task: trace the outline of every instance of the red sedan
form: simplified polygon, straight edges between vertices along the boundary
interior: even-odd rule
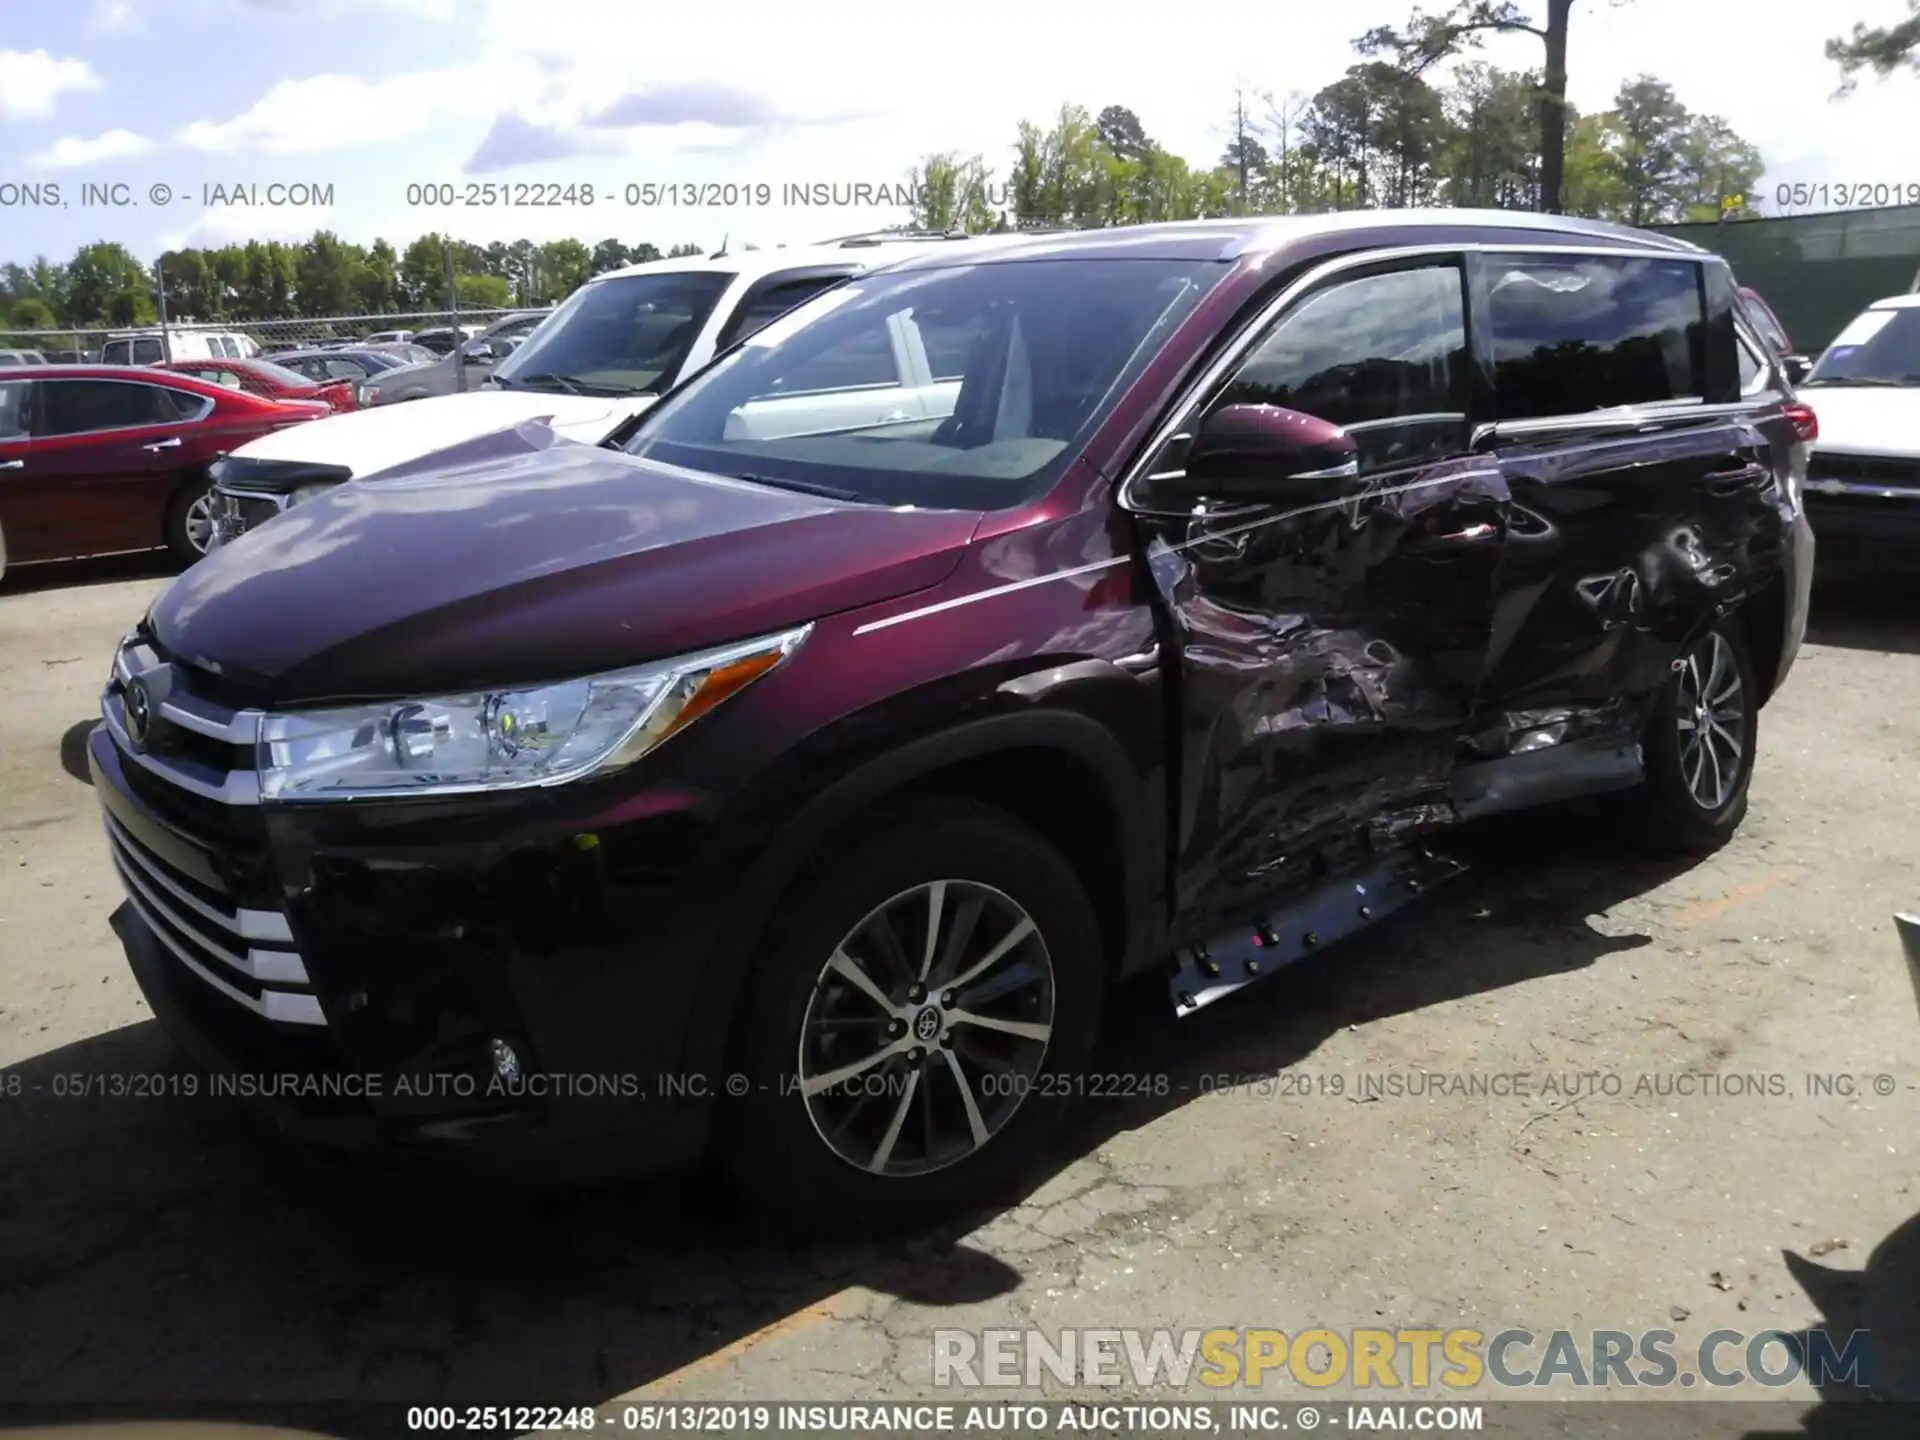
[[[188,562],[205,553],[211,533],[208,467],[215,459],[266,433],[328,414],[328,406],[311,401],[275,400],[152,367],[61,366],[0,371],[0,576],[6,565],[165,547]]]
[[[319,382],[269,360],[222,358],[174,361],[160,368],[270,399],[316,400],[326,404],[335,412],[344,412],[359,408],[354,382],[344,379]]]

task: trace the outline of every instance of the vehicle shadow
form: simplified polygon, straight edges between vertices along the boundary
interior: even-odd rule
[[[0,585],[0,600],[17,595],[96,585],[114,584],[137,580],[166,578],[179,573],[181,566],[178,560],[163,548],[87,559],[14,565],[8,568]]]
[[[1920,573],[1880,575],[1841,572],[1816,584],[1810,609],[1806,640],[1810,644],[1897,654],[1920,654],[1920,612],[1912,603],[1920,599]]]
[[[185,1074],[152,1022],[75,1043],[1,1072],[0,1191],[0,1391],[17,1403],[67,1399],[115,1405],[123,1418],[217,1417],[220,1403],[248,1399],[244,1419],[345,1433],[397,1433],[404,1403],[593,1404],[638,1388],[854,1285],[935,1309],[977,1304],[1018,1288],[1022,1272],[963,1238],[985,1215],[909,1241],[794,1245],[759,1237],[694,1182],[554,1192],[382,1183],[264,1134],[222,1102],[169,1093]],[[1342,1028],[1603,962],[1650,939],[1602,934],[1587,918],[1672,876],[1676,864],[1624,859],[1601,830],[1561,813],[1486,832],[1475,845],[1481,871],[1374,929],[1365,945],[1338,947],[1188,1021],[1172,1019],[1163,983],[1124,987],[1095,1065],[1100,1072],[1164,1072],[1174,1080],[1164,1098],[1084,1103],[1037,1184],[1126,1130],[1179,1108],[1203,1073],[1278,1074]],[[873,1359],[842,1388],[881,1397],[896,1380],[885,1335],[844,1348]],[[344,1415],[348,1400],[385,1410]]]

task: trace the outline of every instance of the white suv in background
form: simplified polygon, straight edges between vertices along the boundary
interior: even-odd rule
[[[216,546],[317,492],[528,421],[543,421],[565,440],[605,443],[680,379],[697,371],[719,353],[810,298],[860,273],[920,252],[927,243],[989,245],[993,239],[881,233],[818,245],[666,259],[634,265],[596,277],[577,289],[491,375],[482,389],[331,416],[245,445],[213,466]],[[766,398],[744,409],[739,422],[761,437],[938,417],[951,413],[972,335],[923,334],[910,321],[890,328],[891,350],[847,358],[804,391]]]
[[[249,336],[235,332],[176,329],[169,327],[164,347],[159,328],[110,334],[103,345],[99,363],[111,365],[157,366],[166,362],[168,349],[173,360],[245,359],[260,356],[260,346]]]

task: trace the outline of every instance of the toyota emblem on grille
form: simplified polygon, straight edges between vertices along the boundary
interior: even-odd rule
[[[144,749],[148,741],[152,723],[153,711],[152,701],[145,680],[136,677],[127,684],[125,698],[125,718],[128,737],[136,749]]]

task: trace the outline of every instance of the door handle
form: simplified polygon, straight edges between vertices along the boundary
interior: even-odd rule
[[[11,459],[13,460],[0,461],[0,470],[18,470],[24,468],[24,460],[20,459]]]
[[[162,451],[179,448],[182,443],[179,437],[171,437],[164,440],[144,445],[142,449],[150,453],[158,453]]]

